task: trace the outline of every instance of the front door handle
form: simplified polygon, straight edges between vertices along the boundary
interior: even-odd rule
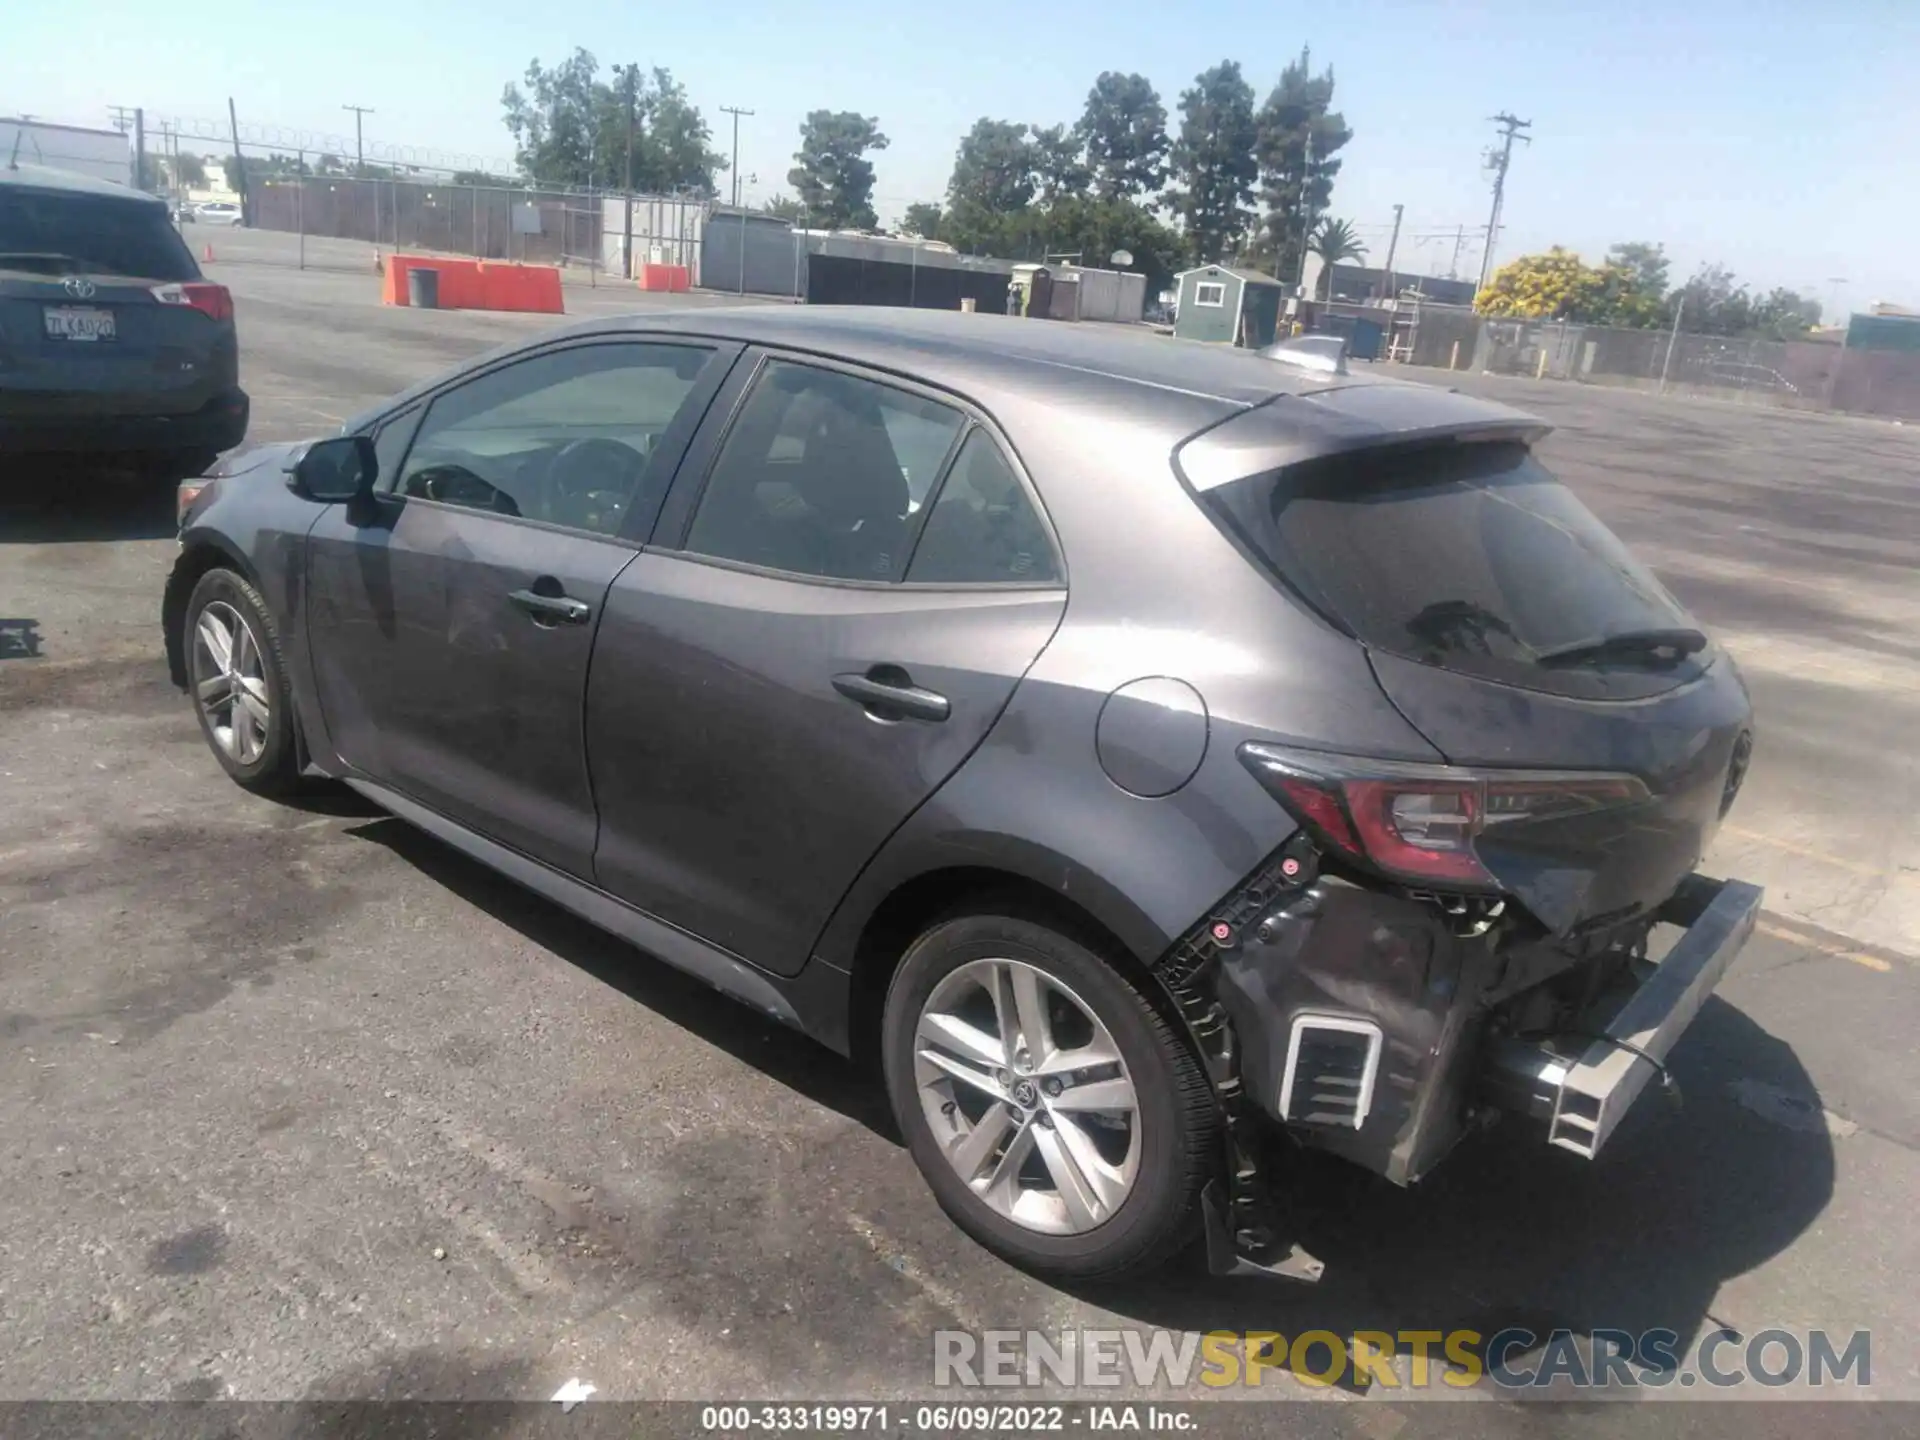
[[[941,723],[949,718],[951,707],[946,696],[914,685],[905,670],[893,665],[876,665],[864,673],[845,673],[833,677],[832,684],[836,691],[860,704],[877,719],[888,720],[911,718]]]
[[[524,589],[509,593],[507,598],[514,606],[530,616],[538,624],[549,627],[561,624],[577,625],[586,623],[591,614],[591,607],[584,602],[561,594],[542,593],[540,589]]]

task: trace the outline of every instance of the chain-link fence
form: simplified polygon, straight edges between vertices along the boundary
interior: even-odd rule
[[[1789,341],[1615,328],[1558,321],[1484,318],[1461,306],[1421,305],[1371,311],[1387,328],[1391,358],[1417,364],[1488,373],[1609,385],[1767,405],[1833,410],[1899,419],[1920,419],[1920,353],[1852,348],[1833,341]]]
[[[259,176],[250,182],[249,221],[255,228],[301,234],[306,237],[360,241],[377,248],[467,255],[479,258],[599,267],[603,262],[601,197],[593,193],[462,185],[415,180],[314,175]]]

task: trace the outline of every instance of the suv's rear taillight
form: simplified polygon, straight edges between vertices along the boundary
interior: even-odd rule
[[[208,282],[189,282],[154,286],[149,293],[162,305],[192,308],[217,321],[231,320],[235,314],[231,294],[225,286]]]
[[[1478,889],[1498,887],[1477,856],[1474,843],[1489,830],[1516,822],[1558,819],[1645,801],[1650,794],[1639,778],[1621,774],[1477,769],[1377,760],[1249,742],[1238,750],[1243,763],[1324,846],[1346,858],[1403,881]]]

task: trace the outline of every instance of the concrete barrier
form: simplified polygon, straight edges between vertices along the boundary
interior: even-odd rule
[[[409,305],[407,272],[415,268],[430,268],[438,274],[438,308],[510,311],[563,314],[565,310],[558,268],[437,256],[393,254],[386,261],[383,277],[382,298],[384,304],[403,306]]]
[[[642,264],[637,280],[638,287],[644,291],[676,293],[685,292],[691,289],[690,269],[686,265]]]

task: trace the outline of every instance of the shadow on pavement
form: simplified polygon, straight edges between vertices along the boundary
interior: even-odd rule
[[[0,498],[0,544],[40,544],[170,539],[177,533],[176,482],[162,475],[83,465],[64,459],[9,460],[6,490]]]
[[[1123,1286],[1075,1287],[1078,1298],[1139,1324],[1183,1331],[1382,1332],[1407,1354],[1409,1331],[1475,1331],[1482,1343],[1508,1327],[1523,1327],[1543,1341],[1553,1332],[1672,1330],[1677,1357],[1705,1330],[1722,1326],[1709,1309],[1721,1284],[1777,1256],[1817,1220],[1834,1191],[1834,1155],[1815,1087],[1791,1048],[1718,999],[1707,1004],[1671,1062],[1685,1100],[1676,1113],[1651,1090],[1595,1163],[1553,1149],[1520,1119],[1469,1139],[1422,1185],[1405,1191],[1329,1157],[1283,1148],[1282,1190],[1304,1247],[1327,1263],[1319,1285],[1212,1278],[1197,1247],[1158,1274]],[[485,912],[632,999],[814,1100],[898,1144],[880,1088],[856,1067],[625,944],[398,820],[377,819],[350,833],[377,842]],[[1789,1123],[1748,1098],[1757,1090],[1783,1097],[1784,1108],[1815,1123]],[[1531,1368],[1523,1347],[1506,1357],[1514,1369]]]
[[[396,819],[376,818],[347,832],[380,844],[469,903],[617,991],[762,1072],[892,1142],[899,1140],[882,1093],[857,1067],[821,1045],[761,1015],[490,870],[438,840]]]
[[[1405,1191],[1328,1157],[1293,1152],[1285,1192],[1305,1247],[1326,1262],[1326,1277],[1316,1286],[1210,1279],[1193,1263],[1120,1291],[1087,1291],[1084,1298],[1144,1324],[1199,1330],[1274,1331],[1292,1338],[1315,1328],[1350,1337],[1357,1332],[1474,1331],[1485,1341],[1508,1326],[1525,1328],[1543,1341],[1556,1328],[1587,1338],[1596,1330],[1673,1330],[1679,1357],[1702,1332],[1722,1326],[1709,1310],[1720,1285],[1781,1253],[1817,1221],[1834,1191],[1835,1160],[1816,1089],[1792,1050],[1723,1000],[1710,1000],[1671,1061],[1685,1100],[1676,1114],[1651,1089],[1597,1162],[1547,1148],[1539,1132],[1517,1119],[1467,1141],[1418,1187]],[[1789,1125],[1741,1102],[1756,1090],[1790,1097],[1814,1123]],[[1518,1349],[1507,1363],[1519,1371],[1534,1364]]]

